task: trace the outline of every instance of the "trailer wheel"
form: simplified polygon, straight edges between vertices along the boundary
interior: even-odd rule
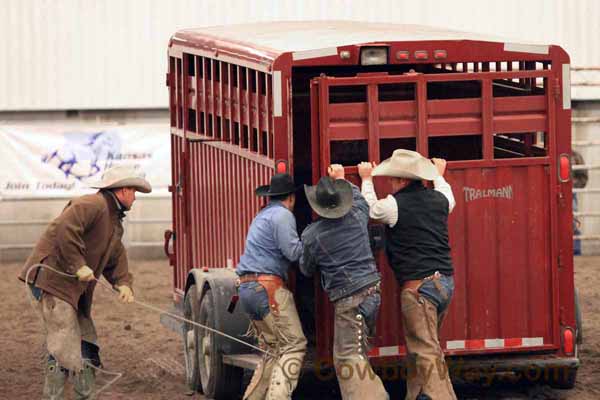
[[[190,391],[196,392],[201,390],[199,366],[199,354],[198,328],[186,321],[183,326],[183,337],[184,355],[186,374],[186,385]],[[190,286],[184,298],[184,318],[194,321],[198,321],[199,309],[196,292],[196,284]]]
[[[236,398],[240,396],[243,374],[243,369],[229,365],[224,364],[222,360],[222,352],[219,346],[219,341],[215,339],[216,334],[199,327],[198,338],[199,348],[199,364],[200,378],[204,394],[208,398],[212,398],[218,400]],[[199,315],[199,323],[211,327],[215,327],[215,312],[212,294],[209,290],[204,293],[200,306]]]
[[[548,372],[548,380],[547,382],[550,387],[557,389],[572,389],[575,387],[577,372],[577,368],[557,368],[555,369],[550,369]]]

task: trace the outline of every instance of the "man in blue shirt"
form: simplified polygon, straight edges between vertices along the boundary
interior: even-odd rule
[[[299,260],[302,254],[302,246],[297,233],[295,217],[292,212],[295,204],[295,187],[292,177],[287,174],[277,174],[272,177],[270,185],[258,187],[255,192],[259,196],[266,196],[270,198],[269,204],[256,215],[249,229],[244,252],[236,269],[239,279],[239,297],[241,304],[251,321],[251,329],[258,339],[260,347],[268,352],[258,366],[244,395],[243,399],[289,399],[297,384],[306,350],[307,341],[304,335],[292,293],[286,288],[287,272],[290,264]]]
[[[322,286],[335,308],[334,343],[334,364],[343,400],[363,400],[367,399],[384,400],[389,398],[380,379],[373,371],[366,356],[367,338],[374,335],[375,326],[381,298],[379,284],[380,278],[370,246],[368,232],[369,206],[357,187],[344,179],[344,169],[340,164],[334,164],[329,167],[329,176],[322,178],[316,186],[304,188],[311,208],[321,217],[304,230],[302,237],[304,252],[300,265],[301,273],[311,277],[316,269],[320,269]]]

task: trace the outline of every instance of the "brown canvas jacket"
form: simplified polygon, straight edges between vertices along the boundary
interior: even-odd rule
[[[95,194],[81,196],[70,201],[60,215],[50,223],[23,267],[19,278],[24,281],[28,269],[34,264],[43,263],[68,274],[75,274],[80,267],[86,265],[92,269],[97,279],[102,275],[114,286],[126,285],[132,287],[133,278],[128,269],[128,263],[126,251],[121,241],[123,229],[119,216],[119,206],[113,194],[108,191],[101,191]],[[35,278],[35,286],[69,303],[89,317],[96,282],[81,282],[74,278],[65,277],[44,269],[33,269],[28,276],[30,284]]]

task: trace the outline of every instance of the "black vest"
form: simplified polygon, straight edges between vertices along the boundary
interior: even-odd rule
[[[448,225],[449,203],[446,197],[438,191],[424,187],[420,181],[415,181],[394,195],[398,208],[398,219],[393,228],[387,227],[386,250],[390,264],[399,282],[424,278],[438,271],[446,275],[453,275],[453,270],[448,239]]]

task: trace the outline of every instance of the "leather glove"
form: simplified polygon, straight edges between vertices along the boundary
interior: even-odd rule
[[[134,300],[134,298],[132,290],[128,286],[122,285],[124,286],[116,286],[116,288],[119,292],[119,300],[123,302],[124,303],[132,303]]]
[[[76,275],[79,281],[85,282],[89,282],[95,279],[95,277],[93,271],[86,265],[84,265],[77,270]]]

